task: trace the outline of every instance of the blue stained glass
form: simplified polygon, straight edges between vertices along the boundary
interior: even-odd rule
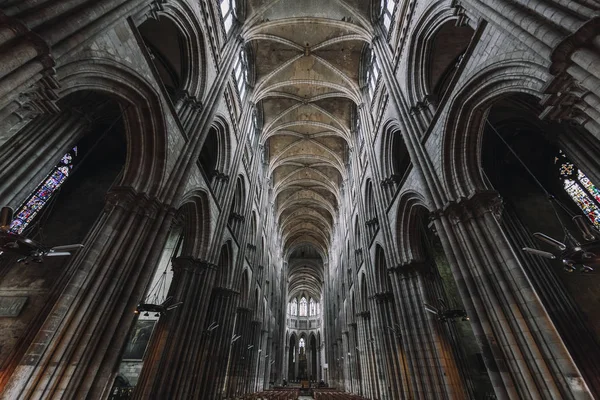
[[[62,157],[61,162],[62,164],[67,165],[71,164],[72,160],[72,156],[68,153]]]
[[[27,202],[20,207],[16,214],[16,218],[11,223],[10,232],[21,234],[27,226],[33,219],[56,191],[64,182],[68,177],[73,166],[73,159],[77,154],[77,147],[74,147],[71,151],[62,157],[59,163],[51,173],[45,179],[27,201]]]

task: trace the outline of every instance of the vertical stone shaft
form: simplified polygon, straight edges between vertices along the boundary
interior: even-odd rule
[[[206,330],[205,322],[208,309],[209,295],[214,284],[215,276],[215,266],[203,261],[197,260],[190,257],[177,257],[173,263],[174,274],[169,294],[174,300],[184,302],[181,306],[161,318],[152,339],[134,395],[134,398],[143,399],[151,396],[177,398],[188,398],[191,394],[191,385],[197,378],[196,371],[199,364],[203,362],[200,356],[198,345],[199,340],[190,340],[190,338],[200,338],[211,333]]]
[[[150,280],[171,223],[172,215],[166,209],[129,189],[114,189],[109,197],[107,210],[100,218],[85,240],[86,246],[72,262],[77,267],[59,299],[4,389],[3,395],[7,398],[29,399],[50,396],[70,398],[100,397],[106,388],[119,353],[127,337],[121,326],[129,326],[133,320],[135,306]]]
[[[197,398],[221,399],[223,395],[223,388],[230,346],[233,346],[239,339],[234,342],[233,329],[237,293],[228,288],[217,287],[212,291],[208,317],[205,326],[215,321],[219,326],[212,334],[204,337],[201,344],[201,365],[198,371],[198,379],[193,395]]]
[[[41,116],[28,124],[2,147],[0,157],[0,204],[9,206],[17,208],[42,181],[69,148],[77,143],[87,129],[88,123],[82,116],[66,113],[55,116]]]

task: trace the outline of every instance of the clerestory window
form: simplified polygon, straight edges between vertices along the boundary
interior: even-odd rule
[[[220,7],[221,13],[223,20],[224,28],[226,33],[229,33],[234,23],[234,21],[236,10],[235,0],[220,0]]]

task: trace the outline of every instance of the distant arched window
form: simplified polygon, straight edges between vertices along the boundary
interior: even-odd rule
[[[396,5],[396,0],[381,0],[380,11],[380,20],[383,26],[385,31],[389,33],[390,32],[390,28],[394,18],[393,18]]]
[[[220,0],[220,7],[221,13],[223,20],[224,28],[226,33],[229,33],[232,27],[234,22],[234,18],[236,11],[236,0]]]
[[[316,315],[316,302],[311,298],[309,302],[309,315],[312,316]]]
[[[367,72],[366,81],[368,87],[368,91],[369,97],[372,101],[380,75],[380,70],[374,51],[371,49],[368,54]]]
[[[555,160],[555,164],[559,166],[559,175],[563,182],[563,188],[594,225],[596,228],[600,228],[600,190],[590,181],[588,177],[569,160],[561,150]]]
[[[299,315],[302,316],[307,316],[307,299],[304,297],[302,297],[299,303]]]
[[[236,85],[239,93],[242,100],[244,99],[247,91],[247,86],[249,81],[248,72],[248,63],[246,51],[242,49],[239,55],[234,68],[234,73]]]
[[[292,316],[296,316],[298,312],[298,304],[296,299],[294,298],[291,303],[290,309],[290,313]]]
[[[300,338],[299,343],[299,348],[305,348],[305,342],[304,338]]]
[[[75,147],[65,154],[30,197],[16,212],[10,228],[10,232],[21,234],[24,230],[51,198],[55,192],[59,189],[69,176],[73,167],[74,160],[77,155],[77,147]]]

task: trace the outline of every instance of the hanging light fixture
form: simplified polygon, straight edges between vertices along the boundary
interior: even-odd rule
[[[522,250],[530,254],[552,260],[557,259],[562,260],[564,271],[571,272],[579,271],[585,273],[593,272],[595,267],[600,266],[600,233],[581,215],[573,215],[566,206],[560,203],[556,197],[549,193],[542,184],[508,143],[493,126],[488,119],[485,120],[495,134],[503,143],[537,185],[544,193],[552,208],[564,234],[563,242],[540,232],[533,233],[533,236],[539,241],[552,247],[555,251],[551,252],[523,246]],[[579,240],[578,241],[565,225],[560,217],[560,213],[565,213],[569,215],[579,230],[584,241],[582,244]]]

